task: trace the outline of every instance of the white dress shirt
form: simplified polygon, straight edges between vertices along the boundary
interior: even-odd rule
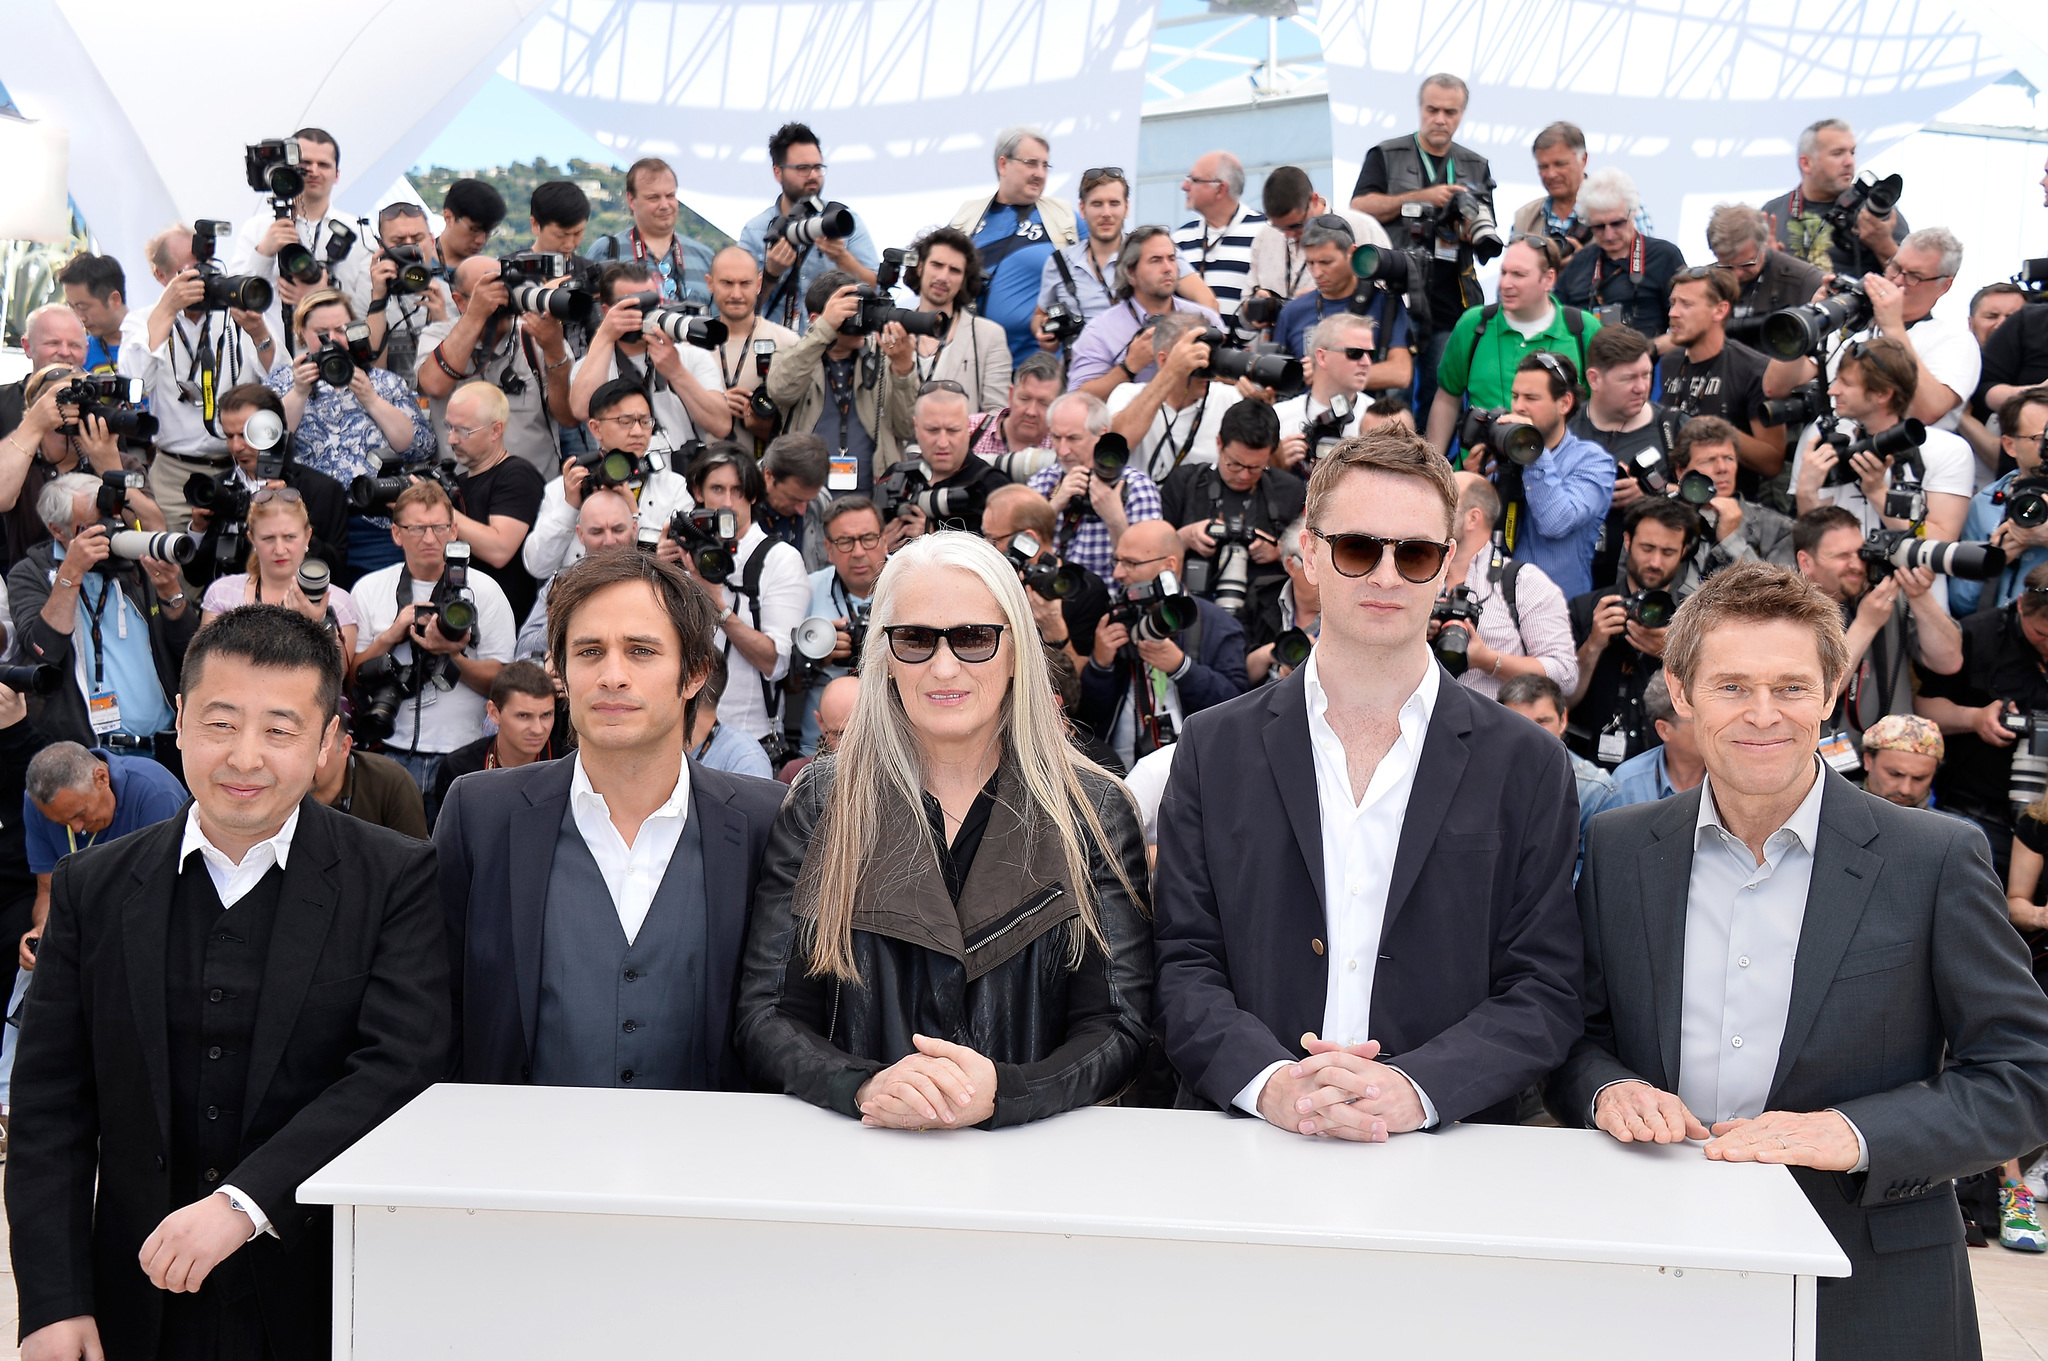
[[[1308,724],[1321,823],[1329,978],[1321,1038],[1349,1047],[1370,1040],[1370,1013],[1375,973],[1395,858],[1426,735],[1438,697],[1441,671],[1432,659],[1419,684],[1397,713],[1399,734],[1374,771],[1363,798],[1353,799],[1345,748],[1326,718],[1329,700],[1319,680],[1318,653],[1313,651],[1304,666]],[[1290,1060],[1271,1064],[1234,1097],[1234,1104],[1254,1115],[1266,1080]],[[1427,1127],[1438,1120],[1433,1103],[1417,1084]]]
[[[776,658],[765,680],[778,684],[788,672],[793,632],[806,616],[811,601],[811,586],[801,553],[789,544],[769,538],[757,522],[740,539],[734,551],[735,567],[724,588],[716,588],[724,604],[732,607],[740,622],[766,635],[776,646]],[[775,723],[762,688],[763,674],[734,646],[722,628],[715,633],[714,644],[724,653],[729,671],[727,687],[719,703],[720,722],[755,739],[768,735]],[[759,576],[758,607],[739,591],[749,562],[756,553],[766,553]]]
[[[579,752],[575,759],[570,796],[574,822],[604,880],[628,944],[632,945],[649,911],[686,824],[690,799],[689,762],[683,758],[674,788],[667,800],[643,821],[630,848],[611,820],[606,799],[592,787]]]
[[[300,813],[296,806],[275,835],[250,847],[237,863],[210,842],[201,826],[198,805],[189,807],[179,857],[181,867],[198,851],[224,909],[233,909],[274,865],[282,871],[286,868]],[[277,1237],[268,1217],[254,1200],[234,1185],[223,1185],[218,1191],[227,1197],[232,1207],[245,1213],[252,1223],[251,1239],[267,1231]]]
[[[559,468],[548,480],[539,513],[521,548],[521,562],[536,580],[545,581],[586,554],[575,533],[580,511],[568,504]],[[677,513],[696,508],[680,470],[666,468],[650,473],[635,496],[637,523],[660,528],[665,531]]]
[[[194,355],[204,327],[207,348],[215,353],[218,365],[214,378],[216,395],[238,384],[262,382],[268,369],[254,343],[224,311],[209,313],[196,323],[181,313],[175,317],[164,343],[152,350],[147,345],[148,313],[132,309],[123,323],[118,371],[122,376],[140,380],[160,429],[154,441],[156,450],[178,456],[218,457],[228,452],[224,437],[206,430]]]

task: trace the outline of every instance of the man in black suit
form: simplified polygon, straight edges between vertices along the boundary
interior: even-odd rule
[[[1928,1360],[1979,1355],[1976,1312],[1953,1178],[1992,1168],[2048,1139],[2048,1006],[2012,926],[1983,833],[1965,820],[1892,805],[1833,774],[1814,752],[1850,661],[1836,604],[1794,571],[1751,562],[1718,573],[1682,606],[1667,634],[1664,658],[1673,703],[1692,726],[1708,772],[1699,788],[1594,819],[1578,893],[1586,940],[1586,1033],[1546,1089],[1550,1108],[1565,1122],[1600,1127],[1622,1142],[1704,1139],[1707,1158],[1786,1164],[1852,1263],[1852,1276],[1818,1282],[1818,1357]]]
[[[685,757],[697,696],[710,670],[715,610],[707,594],[681,568],[629,548],[593,554],[553,578],[549,603],[549,650],[565,683],[579,746],[575,757],[465,775],[453,783],[435,828],[454,976],[459,1078],[469,1082],[707,1090],[743,1087],[743,1071],[732,1047],[733,999],[759,862],[786,789],[772,781],[714,771]]]
[[[12,1155],[5,1186],[25,1359],[323,1359],[330,1351],[331,1211],[296,1204],[295,1188],[446,1071],[448,1038],[446,960],[431,847],[329,810],[310,795],[320,763],[332,753],[341,661],[326,631],[290,609],[260,604],[227,612],[186,650],[176,723],[193,801],[181,816],[59,862],[13,1077]]]
[[[1581,939],[1570,898],[1578,832],[1575,781],[1562,748],[1542,730],[1451,681],[1434,660],[1425,633],[1450,554],[1456,491],[1448,465],[1410,428],[1392,425],[1343,443],[1321,461],[1309,486],[1302,551],[1321,600],[1321,633],[1308,662],[1281,683],[1193,716],[1178,746],[1159,815],[1156,903],[1159,1029],[1184,1085],[1215,1106],[1239,1109],[1303,1134],[1367,1140],[1477,1116],[1509,1118],[1515,1097],[1562,1061],[1580,1030]]]

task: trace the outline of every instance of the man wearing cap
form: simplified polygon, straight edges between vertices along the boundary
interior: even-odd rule
[[[1934,775],[1944,755],[1944,741],[1939,727],[1929,719],[1909,714],[1891,714],[1880,719],[1863,733],[1864,790],[1906,808],[1929,808]]]

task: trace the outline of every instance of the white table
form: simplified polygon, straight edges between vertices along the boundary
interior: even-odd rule
[[[1813,1356],[1815,1277],[1848,1275],[1848,1262],[1783,1168],[1709,1163],[1695,1146],[1627,1148],[1596,1132],[1463,1125],[1371,1146],[1310,1140],[1221,1114],[1091,1108],[1018,1129],[917,1134],[878,1131],[783,1096],[443,1085],[430,1090],[301,1187],[300,1201],[335,1205],[335,1359],[409,1361],[423,1357],[897,1357],[929,1351],[988,1357],[1243,1357],[1271,1352],[1582,1358],[1633,1337],[1659,1359]]]

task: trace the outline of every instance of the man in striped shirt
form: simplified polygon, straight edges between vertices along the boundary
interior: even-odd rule
[[[1224,318],[1234,317],[1250,285],[1252,242],[1259,228],[1267,222],[1267,216],[1242,202],[1245,179],[1241,162],[1231,153],[1219,150],[1207,153],[1198,158],[1181,184],[1188,206],[1195,214],[1173,234],[1180,257],[1190,262],[1216,295],[1218,310]]]

